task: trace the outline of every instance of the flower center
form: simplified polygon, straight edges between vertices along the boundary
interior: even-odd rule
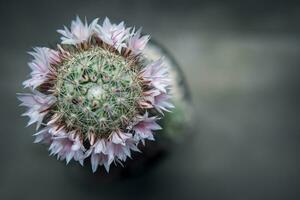
[[[57,101],[57,105],[55,112],[61,116],[60,122],[64,124],[68,129],[79,131],[86,135],[89,131],[93,131],[97,136],[106,137],[110,135],[112,131],[119,129],[125,129],[133,117],[138,112],[137,101],[141,98],[142,90],[141,85],[138,80],[137,68],[140,67],[128,59],[100,47],[92,47],[87,50],[74,53],[59,66],[56,85]]]

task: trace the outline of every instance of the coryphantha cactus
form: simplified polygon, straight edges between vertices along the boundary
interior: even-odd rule
[[[75,21],[72,21],[70,31],[67,27],[57,32],[61,34],[61,44],[57,44],[57,49],[52,49],[45,47],[36,47],[29,53],[34,59],[28,64],[32,71],[30,78],[23,83],[25,88],[30,88],[33,93],[21,93],[17,95],[22,105],[29,109],[23,114],[30,117],[29,125],[37,122],[37,133],[34,134],[36,143],[45,143],[49,145],[50,155],[56,155],[59,160],[66,160],[67,164],[73,159],[83,165],[85,159],[90,157],[93,173],[102,164],[108,172],[112,163],[124,161],[131,156],[131,151],[139,151],[138,145],[146,140],[154,140],[153,131],[162,129],[156,121],[164,116],[163,112],[168,111],[174,107],[169,101],[170,81],[167,68],[163,64],[163,60],[149,61],[144,58],[143,51],[149,39],[147,35],[141,36],[141,29],[126,28],[123,22],[113,25],[107,17],[100,26],[97,18],[90,23],[82,22],[78,16]]]

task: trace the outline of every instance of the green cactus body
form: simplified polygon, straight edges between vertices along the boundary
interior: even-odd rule
[[[137,102],[141,97],[142,89],[138,77],[138,65],[130,60],[101,47],[92,47],[88,50],[72,53],[71,57],[64,62],[58,71],[58,76],[55,88],[58,102],[54,112],[66,123],[68,129],[79,131],[83,133],[93,132],[98,137],[109,137],[112,131],[120,129],[125,129],[129,122],[136,114],[138,110]]]

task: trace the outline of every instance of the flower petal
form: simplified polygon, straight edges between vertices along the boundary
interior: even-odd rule
[[[57,30],[57,32],[61,34],[62,36],[61,38],[62,44],[69,44],[74,45],[79,44],[83,42],[88,42],[93,34],[94,34],[96,25],[97,25],[98,19],[99,18],[94,19],[89,26],[86,19],[84,24],[79,17],[78,15],[76,18],[76,20],[71,21],[71,26],[70,30],[66,27],[64,25],[64,29]]]

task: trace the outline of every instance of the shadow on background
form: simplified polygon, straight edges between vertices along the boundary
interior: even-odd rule
[[[300,3],[283,1],[143,1],[139,0],[119,1],[74,1],[1,1],[0,11],[1,23],[0,57],[2,70],[0,75],[1,103],[1,132],[0,199],[183,199],[300,199],[299,190],[300,167],[299,162],[299,119],[300,97],[299,92],[300,34]],[[197,125],[190,132],[193,136],[182,143],[174,146],[166,156],[152,168],[135,176],[122,176],[118,178],[108,175],[101,169],[94,175],[88,165],[84,169],[74,162],[67,166],[53,157],[49,157],[45,146],[32,144],[33,138],[29,137],[34,131],[34,127],[25,128],[27,119],[19,117],[24,110],[19,108],[15,93],[22,91],[21,83],[29,74],[27,63],[30,57],[25,53],[35,46],[47,46],[57,40],[59,36],[55,30],[69,24],[76,14],[82,17],[87,16],[88,20],[98,17],[102,18],[108,15],[115,23],[123,20],[130,26],[143,26],[143,30],[165,46],[174,56],[182,67],[191,90],[195,107]],[[113,168],[111,173],[115,175],[117,169]]]

